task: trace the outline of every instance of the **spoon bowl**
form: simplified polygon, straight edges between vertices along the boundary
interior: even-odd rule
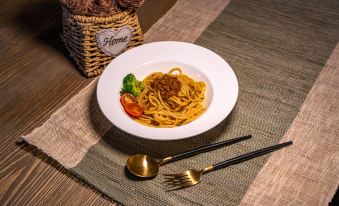
[[[134,154],[136,155],[129,156],[126,165],[128,170],[133,174],[139,177],[152,177],[154,176],[158,173],[160,165],[160,161],[156,160],[156,159],[148,155],[142,154]]]

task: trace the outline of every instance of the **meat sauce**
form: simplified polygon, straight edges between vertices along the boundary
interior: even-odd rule
[[[155,79],[152,86],[155,90],[160,92],[161,97],[166,100],[173,96],[177,96],[181,88],[181,83],[176,76],[171,76],[167,74],[164,74],[163,76],[155,78]]]

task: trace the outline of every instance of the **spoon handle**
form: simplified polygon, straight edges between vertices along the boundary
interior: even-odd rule
[[[219,142],[204,146],[191,150],[183,152],[184,153],[177,154],[171,157],[167,158],[166,159],[165,157],[166,161],[162,161],[162,163],[171,161],[175,161],[181,159],[189,157],[205,152],[210,151],[215,149],[220,148],[224,146],[231,145],[244,140],[250,139],[253,136],[251,135],[248,135],[244,136],[232,139]]]
[[[222,162],[212,165],[211,169],[209,170],[215,170],[230,166],[231,165],[237,164],[251,159],[264,155],[280,149],[293,144],[293,142],[292,141],[288,141],[283,143],[268,147],[258,150],[241,155]]]

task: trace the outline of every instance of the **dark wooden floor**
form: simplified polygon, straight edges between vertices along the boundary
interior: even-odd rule
[[[43,123],[52,114],[89,83],[93,79],[86,79],[77,69],[68,56],[66,51],[59,38],[61,27],[61,12],[58,0],[1,0],[0,6],[0,96],[0,205],[107,205],[112,203],[85,185],[82,185],[64,169],[51,159],[32,146],[17,143],[20,135],[29,133],[33,129]],[[138,12],[143,31],[147,31],[177,0],[147,0],[144,6]]]

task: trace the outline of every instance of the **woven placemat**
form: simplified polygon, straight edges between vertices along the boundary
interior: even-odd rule
[[[233,1],[209,27],[196,42],[218,53],[228,61],[235,71],[239,81],[240,91],[238,103],[230,116],[215,128],[197,137],[185,140],[166,142],[147,141],[134,138],[112,127],[102,115],[96,103],[95,90],[96,81],[93,82],[55,114],[41,127],[24,137],[30,143],[36,145],[83,180],[120,203],[132,205],[198,204],[213,205],[234,205],[238,203],[268,157],[260,158],[216,172],[205,175],[203,182],[194,187],[168,193],[163,190],[161,177],[146,181],[136,181],[127,177],[124,168],[127,155],[138,152],[146,152],[156,157],[161,157],[204,144],[245,134],[252,134],[255,138],[251,140],[219,150],[164,166],[161,171],[172,172],[182,171],[193,166],[204,166],[258,148],[277,143],[290,126],[321,69],[338,40],[339,32],[337,5],[329,0],[317,4],[313,1],[271,1],[267,0]],[[315,16],[314,5],[318,6]]]

